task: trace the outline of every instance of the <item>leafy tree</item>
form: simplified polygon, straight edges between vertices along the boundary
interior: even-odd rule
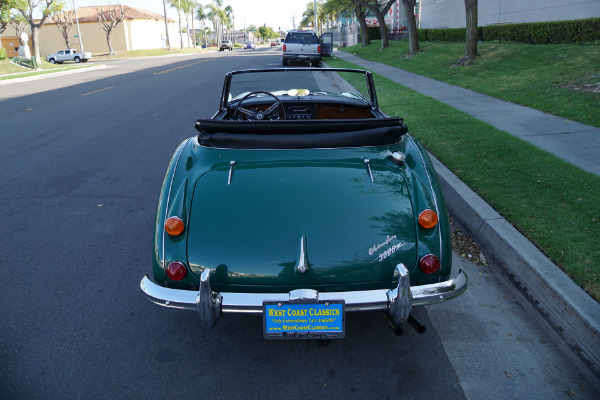
[[[75,15],[74,10],[68,10],[68,11],[56,14],[52,16],[52,20],[56,23],[57,28],[65,40],[66,48],[69,49],[71,48],[69,40],[70,34],[74,21],[74,17]]]
[[[20,45],[25,45],[26,43],[22,40],[21,36],[24,31],[25,33],[25,30],[28,25],[27,21],[23,18],[23,16],[19,14],[17,15],[11,14],[12,20],[11,18],[10,24],[15,30],[16,35],[19,41]]]
[[[371,44],[368,32],[368,27],[366,23],[367,8],[361,0],[349,0],[352,4],[353,8],[360,26],[362,41],[361,47],[367,46]]]
[[[8,0],[7,2],[11,8],[17,9],[29,24],[32,32],[32,37],[33,53],[37,60],[41,60],[39,46],[39,30],[46,20],[56,13],[61,11],[64,7],[64,3],[60,0]],[[34,15],[38,17],[41,12],[41,18],[35,18]]]
[[[11,20],[10,8],[11,8],[8,3],[9,2],[3,1],[0,4],[0,35],[4,32],[8,24]],[[0,48],[2,48],[1,41],[0,42]]]
[[[260,35],[263,39],[271,39],[279,37],[279,34],[276,32],[270,27],[267,27],[263,26],[258,28],[258,31]]]
[[[387,35],[387,28],[385,24],[385,16],[389,10],[396,0],[387,0],[387,2],[383,3],[383,7],[381,7],[378,0],[361,0],[364,6],[368,8],[377,18],[381,37],[381,49],[389,47],[389,41]]]
[[[478,0],[464,0],[466,13],[466,48],[465,55],[455,63],[452,67],[470,64],[477,56],[478,46]]]
[[[327,0],[323,5],[323,12],[324,16],[327,21],[333,21],[337,20],[339,16],[350,17],[354,11],[353,6],[351,0]]]
[[[401,0],[405,9],[407,17],[408,28],[409,34],[409,51],[408,55],[411,56],[415,54],[420,51],[417,31],[416,20],[414,10],[416,4],[416,0]]]
[[[124,10],[122,5],[117,5],[115,6],[100,6],[97,11],[98,20],[103,30],[105,31],[110,54],[111,55],[115,54],[111,43],[110,36],[113,30],[119,23],[123,21],[125,17]]]

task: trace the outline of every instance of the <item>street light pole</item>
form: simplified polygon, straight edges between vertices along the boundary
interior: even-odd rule
[[[248,16],[242,18],[244,22],[244,43],[246,40],[246,19],[256,14],[252,14]]]

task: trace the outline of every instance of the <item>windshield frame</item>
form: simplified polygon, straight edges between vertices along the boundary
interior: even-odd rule
[[[226,73],[220,103],[220,110],[222,111],[227,110],[230,101],[234,100],[229,98],[232,79],[234,75],[252,73],[286,72],[292,73],[302,71],[331,72],[343,72],[358,73],[364,75],[366,81],[369,98],[369,103],[372,108],[378,108],[378,103],[373,80],[373,77],[370,71],[356,69],[340,68],[273,68],[269,69],[253,69],[233,71]]]

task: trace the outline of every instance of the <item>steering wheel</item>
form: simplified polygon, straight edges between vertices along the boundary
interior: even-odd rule
[[[238,120],[238,112],[245,114],[247,120],[273,120],[286,119],[285,110],[280,100],[276,96],[271,93],[263,91],[253,91],[244,96],[237,104],[234,111],[233,118],[234,120]],[[260,94],[265,94],[274,98],[275,102],[266,109],[262,111],[256,110],[257,111],[250,110],[241,106],[244,101],[251,97],[256,96]],[[273,113],[278,109],[282,109],[279,115]]]

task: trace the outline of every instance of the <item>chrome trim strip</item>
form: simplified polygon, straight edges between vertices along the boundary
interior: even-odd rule
[[[423,306],[443,302],[459,296],[466,290],[468,283],[468,277],[463,271],[459,271],[458,275],[453,279],[443,282],[433,284],[409,287],[412,294],[412,306]],[[221,312],[236,313],[261,313],[263,301],[290,301],[290,293],[217,293],[211,291],[212,296],[220,296],[220,303],[212,300],[211,304],[220,308]],[[390,306],[389,295],[390,289],[341,292],[318,292],[319,301],[334,300],[344,300],[346,311],[388,310]],[[171,308],[190,310],[197,310],[197,300],[199,291],[172,289],[157,285],[146,276],[140,281],[140,287],[147,299],[155,304]]]
[[[230,185],[232,180],[233,174],[235,169],[236,161],[232,160],[231,162],[230,160],[230,166],[228,178],[228,185]]]
[[[427,176],[434,202],[435,206],[435,211],[438,216],[440,216],[437,197],[435,191],[431,177],[425,165],[425,161],[423,155],[415,142],[415,139],[408,135],[407,135],[413,143],[413,145],[417,151],[421,159],[422,164]],[[440,250],[439,257],[440,261],[443,260],[444,255],[443,251],[443,247],[442,230],[439,226],[439,220],[438,223],[438,233],[440,246]]]
[[[363,161],[367,169],[368,174],[371,182],[374,182],[373,177],[372,171],[369,162],[371,161],[368,159],[364,159]]]
[[[165,207],[164,221],[166,222],[169,208],[169,203],[172,191],[172,188],[174,177],[177,171],[177,168],[179,164],[179,160],[187,143],[191,139],[189,138],[184,141],[180,151],[177,157],[177,160],[173,169],[173,173],[171,177],[171,182],[170,180],[168,195],[166,200]],[[165,260],[165,233],[166,235],[165,229],[162,229],[162,252],[161,256],[162,260],[162,266],[163,270],[166,269]]]
[[[301,236],[300,245],[300,250],[299,259],[298,263],[296,267],[296,271],[303,274],[307,272],[310,266],[310,264],[307,258],[306,245],[306,240],[305,235]]]

